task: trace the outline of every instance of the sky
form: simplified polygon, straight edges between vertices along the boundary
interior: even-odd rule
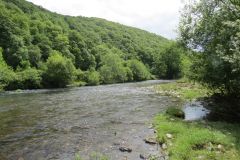
[[[27,0],[41,6],[51,11],[66,15],[78,16],[93,17],[103,18],[112,21],[117,22],[122,24],[139,28],[146,30],[150,32],[158,34],[170,39],[175,39],[177,35],[176,31],[179,20],[180,14],[180,10],[183,5],[183,0]]]

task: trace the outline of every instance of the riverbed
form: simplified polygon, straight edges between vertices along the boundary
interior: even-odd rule
[[[153,118],[157,113],[162,112],[169,106],[174,105],[175,101],[170,97],[164,96],[160,96],[147,87],[153,85],[168,82],[168,81],[155,80],[137,83],[131,83],[86,87],[48,90],[38,90],[11,92],[5,92],[0,94],[0,159],[7,159],[14,160],[18,159],[25,160],[54,160],[58,159],[65,160],[73,160],[77,153],[86,160],[93,152],[101,153],[108,156],[112,160],[120,160],[124,159],[131,160],[135,160],[140,159],[140,154],[148,154],[154,152],[160,152],[158,146],[146,144],[143,140],[146,136],[153,134],[153,130],[149,126]],[[132,149],[131,153],[119,151],[119,147],[124,145]]]

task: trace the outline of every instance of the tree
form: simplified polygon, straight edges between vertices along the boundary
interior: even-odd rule
[[[86,74],[86,79],[87,85],[99,85],[100,81],[100,75],[97,71],[93,70],[89,70],[91,71],[88,71],[84,74]]]
[[[28,47],[28,52],[29,60],[32,66],[34,67],[38,67],[41,60],[41,51],[38,46],[36,46],[32,45]]]
[[[133,80],[138,81],[146,80],[150,79],[151,75],[150,73],[143,63],[137,60],[129,60],[128,62],[127,60],[127,65],[131,71],[133,78]]]
[[[6,63],[2,55],[2,48],[0,48],[0,90],[3,89],[5,89],[6,86],[8,86],[11,80],[16,78],[16,74],[14,72]]]
[[[61,53],[54,51],[51,55],[47,60],[46,65],[46,69],[44,72],[44,84],[48,87],[65,87],[72,82],[74,78],[75,68],[71,60],[61,55]]]
[[[192,68],[193,75],[192,78],[208,86],[213,89],[221,90],[223,94],[238,96],[240,95],[240,33],[240,9],[238,1],[230,0],[213,0],[209,1],[205,0],[200,0],[200,1],[191,3],[186,5],[184,11],[182,15],[180,26],[179,28],[181,39],[182,44],[191,49],[195,50],[199,60],[194,61]]]
[[[155,57],[153,71],[157,76],[161,78],[172,79],[181,77],[181,55],[183,54],[183,50],[174,42],[172,42],[164,47],[160,53]]]
[[[111,53],[109,54],[105,54],[107,55],[103,56],[101,61],[102,63],[102,65],[99,70],[100,74],[102,78],[103,83],[113,83],[124,82],[128,80],[127,77],[127,72],[126,68],[125,68],[123,63],[124,61],[116,54]]]

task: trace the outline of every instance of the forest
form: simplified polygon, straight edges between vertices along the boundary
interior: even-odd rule
[[[183,74],[183,70],[188,64],[184,50],[175,42],[154,34],[136,28],[125,26],[120,24],[97,18],[75,17],[60,15],[49,11],[24,0],[0,0],[0,57],[0,88],[4,90],[27,89],[50,88],[54,88],[70,86],[93,85],[139,81],[158,78],[172,79],[181,77]]]
[[[170,40],[159,35],[136,28],[109,21],[104,19],[62,15],[55,13],[24,0],[0,0],[0,159],[69,159],[82,160],[81,156],[88,158],[90,151],[100,151],[100,156],[96,152],[94,159],[105,160],[105,154],[123,159],[129,159],[174,160],[207,160],[211,159],[222,160],[240,160],[240,127],[239,123],[240,115],[240,0],[200,0],[186,1],[179,20],[178,35],[175,40]],[[138,83],[116,84],[117,83],[145,81],[146,80],[156,80]],[[95,87],[102,84],[114,84]],[[94,87],[80,87],[82,86],[96,86]],[[155,147],[157,154],[153,154]]]

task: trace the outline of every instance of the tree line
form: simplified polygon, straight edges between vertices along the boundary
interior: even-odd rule
[[[138,81],[156,78],[162,78],[171,79],[181,77],[187,69],[188,60],[184,50],[175,42],[162,37],[142,30],[97,18],[75,17],[60,15],[49,11],[24,0],[0,0],[0,84],[0,89],[8,90],[23,89],[51,88],[54,87],[65,87],[68,85],[92,85]]]

